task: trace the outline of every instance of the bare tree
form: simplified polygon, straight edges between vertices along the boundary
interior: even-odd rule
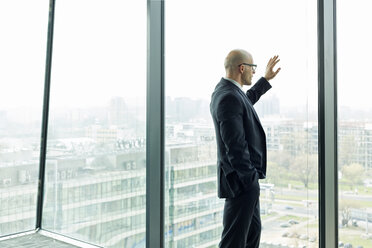
[[[296,156],[293,162],[290,166],[290,171],[294,174],[295,178],[299,180],[304,184],[305,188],[308,188],[309,183],[315,180],[317,175],[317,163],[318,165],[317,155],[313,155],[305,154],[303,152],[303,154]]]
[[[341,215],[341,222],[342,226],[346,226],[347,227],[349,222],[351,219],[351,209],[354,208],[361,208],[361,204],[356,201],[340,199],[339,204],[339,211]]]
[[[345,182],[349,184],[351,190],[358,185],[362,184],[362,183],[364,176],[364,169],[362,165],[355,163],[352,164],[343,166],[341,170],[342,171],[342,175],[345,181]]]

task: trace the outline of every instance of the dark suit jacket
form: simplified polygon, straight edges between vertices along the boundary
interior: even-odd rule
[[[210,110],[213,120],[216,132],[217,154],[218,197],[223,198],[232,198],[237,196],[243,192],[248,190],[257,182],[258,178],[262,179],[266,177],[266,137],[258,116],[253,106],[265,92],[269,90],[271,86],[268,81],[264,78],[259,79],[256,84],[249,89],[245,95],[236,85],[229,81],[222,78],[216,87],[212,95],[210,106]]]

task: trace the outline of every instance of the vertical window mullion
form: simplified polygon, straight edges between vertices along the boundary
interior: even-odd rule
[[[164,74],[164,0],[147,0],[148,22],[147,69],[147,117],[146,121],[147,125],[146,136],[147,136],[146,147],[146,233],[146,248],[158,248],[164,246],[164,162]]]
[[[323,248],[328,247],[337,247],[338,241],[338,231],[337,176],[337,105],[336,50],[336,0],[318,0],[318,39],[319,87],[318,91],[319,95],[319,163],[319,214],[320,218],[319,231],[319,247]]]
[[[49,114],[49,102],[50,90],[51,72],[52,58],[53,38],[54,26],[55,0],[49,0],[49,18],[48,22],[47,45],[46,63],[45,72],[44,95],[43,105],[42,124],[41,136],[40,155],[39,182],[38,183],[37,213],[36,218],[36,229],[41,229],[43,208],[43,203],[45,176],[46,153],[47,147],[48,120]]]

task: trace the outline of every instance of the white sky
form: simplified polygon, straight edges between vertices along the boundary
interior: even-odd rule
[[[242,48],[251,52],[258,67],[255,79],[263,75],[266,63],[271,56],[280,54],[282,70],[272,82],[273,88],[268,94],[276,94],[283,106],[305,105],[307,100],[316,109],[317,99],[317,39],[316,0],[262,0],[258,1],[238,0],[190,0],[186,1],[168,0],[166,4],[166,95],[209,99],[215,85],[224,74],[223,61],[229,50],[236,48]],[[51,99],[51,107],[70,107],[105,106],[114,95],[145,100],[146,88],[146,1],[94,0],[77,1],[65,0],[56,2],[55,37],[53,56]],[[41,106],[44,80],[48,4],[48,0],[30,1],[0,1],[0,110],[18,106]],[[358,0],[358,4],[353,1],[338,1],[338,52],[339,90],[338,95],[340,104],[355,107],[371,107],[370,98],[371,83],[368,74],[370,64],[372,37],[370,30],[372,1]]]
[[[283,105],[304,105],[308,95],[312,100],[313,104],[316,105],[316,82],[317,78],[316,67],[316,6],[303,1],[294,0],[290,1],[203,1],[198,1],[197,7],[186,1],[172,1],[166,5],[166,53],[167,93],[177,95],[187,92],[192,95],[209,99],[215,85],[225,73],[223,66],[224,58],[231,49],[238,48],[245,49],[252,53],[254,61],[259,67],[253,80],[258,80],[264,73],[265,67],[270,57],[278,54],[281,59],[280,65],[283,69],[272,82],[273,88],[268,94],[276,94]],[[281,13],[283,9],[296,9],[296,11]]]

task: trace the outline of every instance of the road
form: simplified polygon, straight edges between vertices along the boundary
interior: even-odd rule
[[[265,202],[271,203],[270,213],[275,213],[266,217],[262,215],[263,219],[262,223],[263,225],[262,240],[268,242],[273,242],[291,245],[297,245],[302,244],[307,245],[307,247],[316,247],[318,238],[318,230],[317,226],[318,222],[318,194],[317,190],[309,190],[283,189],[278,188],[274,192],[273,199],[271,199],[271,195],[266,193],[265,191],[261,191],[261,206],[265,209]],[[341,192],[338,198],[353,201],[360,201],[372,208],[372,195],[353,194]],[[288,216],[294,216],[294,219],[303,218],[307,219],[295,225],[289,225],[289,227],[280,227],[281,223],[287,222],[282,220],[284,219],[288,220]],[[307,235],[307,237],[316,237],[316,241],[312,242],[298,238],[301,235]],[[280,195],[290,196],[287,198],[291,198],[304,199],[302,200],[288,200],[276,199]],[[367,223],[359,220],[360,227],[365,228]],[[292,238],[281,236],[285,233],[288,233]],[[372,223],[370,226],[370,230],[372,230]]]

